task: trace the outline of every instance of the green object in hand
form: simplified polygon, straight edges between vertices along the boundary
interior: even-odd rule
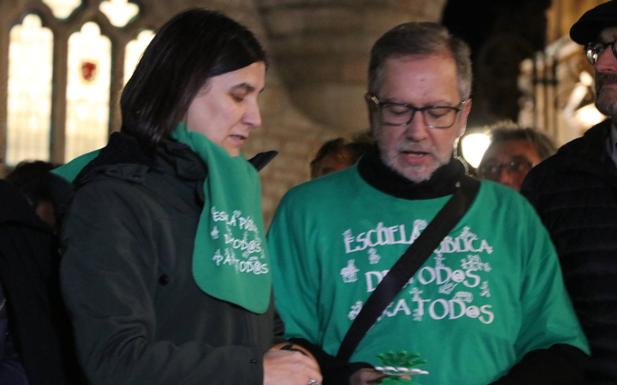
[[[415,368],[420,365],[424,365],[428,362],[421,358],[419,354],[415,353],[410,353],[406,351],[400,351],[398,352],[390,351],[384,353],[378,354],[377,357],[381,362],[384,368],[385,367],[404,368],[411,369]],[[399,375],[391,375],[381,380],[381,385],[422,385],[419,383],[414,381],[414,379],[410,380],[402,377]]]

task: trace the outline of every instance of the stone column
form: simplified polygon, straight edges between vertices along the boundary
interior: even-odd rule
[[[403,22],[417,20],[439,21],[445,0],[426,1],[420,0],[396,1],[372,0],[333,0],[329,1],[303,0],[256,0],[263,19],[279,72],[295,105],[314,120],[339,133],[357,132],[368,128],[366,108],[363,96],[366,91],[367,67],[370,47],[381,34],[392,27]]]

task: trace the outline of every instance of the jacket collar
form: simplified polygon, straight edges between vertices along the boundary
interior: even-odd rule
[[[610,168],[616,168],[610,157],[608,151],[608,144],[610,140],[611,120],[606,120],[587,130],[583,136],[572,141],[559,148],[558,155],[566,155],[564,158],[569,167],[576,169],[591,171],[595,170],[599,170],[598,165],[602,165],[602,169],[607,169],[603,166],[610,164]]]
[[[606,120],[587,130],[583,136],[572,141],[566,144],[560,148],[555,157],[560,160],[565,168],[587,174],[593,174],[609,182],[614,186],[617,186],[617,168],[609,155],[608,148],[612,124],[611,120]]]
[[[169,139],[164,139],[155,147],[151,149],[143,145],[135,137],[119,132],[111,134],[108,144],[101,150],[97,157],[84,168],[77,177],[75,181],[76,186],[80,186],[86,183],[98,174],[103,174],[137,183],[143,182],[146,174],[150,169],[156,169],[166,173],[174,173],[184,179],[197,180],[205,178],[207,171],[206,165],[185,145]]]
[[[564,152],[568,152],[580,159],[586,159],[593,163],[596,163],[603,160],[608,157],[607,152],[607,142],[610,138],[610,132],[612,124],[610,120],[606,120],[587,130],[583,136],[563,146],[559,151],[560,153]]]

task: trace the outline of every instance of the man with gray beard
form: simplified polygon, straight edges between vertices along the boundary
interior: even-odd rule
[[[307,348],[317,359],[326,385],[373,385],[380,381],[391,384],[411,382],[389,376],[413,374],[413,382],[425,385],[580,385],[587,346],[564,286],[556,252],[544,227],[528,201],[511,189],[491,181],[480,181],[479,192],[464,215],[450,230],[435,236],[441,241],[414,274],[402,272],[397,262],[406,249],[435,224],[445,224],[435,216],[468,183],[475,183],[452,153],[457,139],[464,133],[471,106],[471,64],[468,45],[434,22],[410,22],[394,27],[380,37],[371,50],[366,99],[372,133],[376,145],[354,165],[295,187],[283,197],[269,230],[268,245],[270,251],[275,303],[292,349]],[[373,313],[377,318],[350,354],[344,338],[371,298],[378,298],[387,304]],[[388,271],[402,275],[401,282],[408,283],[392,297],[372,296],[382,292],[375,288]]]
[[[557,154],[540,164],[529,173],[521,191],[532,202],[550,233],[559,255],[566,284],[574,306],[591,348],[591,356],[586,369],[586,385],[617,384],[617,163],[617,1],[608,1],[586,12],[571,28],[570,35],[574,41],[585,46],[586,54],[595,71],[597,108],[610,118],[588,130],[583,137],[576,139],[560,148]]]

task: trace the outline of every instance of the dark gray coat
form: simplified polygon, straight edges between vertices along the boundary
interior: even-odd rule
[[[608,155],[607,145],[610,129],[610,121],[606,121],[587,130],[585,135],[565,145],[552,157],[540,164],[530,172],[525,181],[521,191],[534,205],[551,236],[560,257],[564,278],[574,306],[590,344],[592,356],[588,363],[586,385],[617,384],[617,168]]]
[[[78,189],[67,217],[63,238],[66,247],[61,267],[63,293],[74,324],[79,355],[87,375],[94,385],[146,385],[261,384],[263,380],[262,358],[273,340],[273,311],[258,315],[204,294],[194,283],[191,267],[194,236],[204,200],[202,185],[208,169],[187,146],[166,140],[152,156],[142,152],[133,140],[116,133],[105,150],[77,178]]]

